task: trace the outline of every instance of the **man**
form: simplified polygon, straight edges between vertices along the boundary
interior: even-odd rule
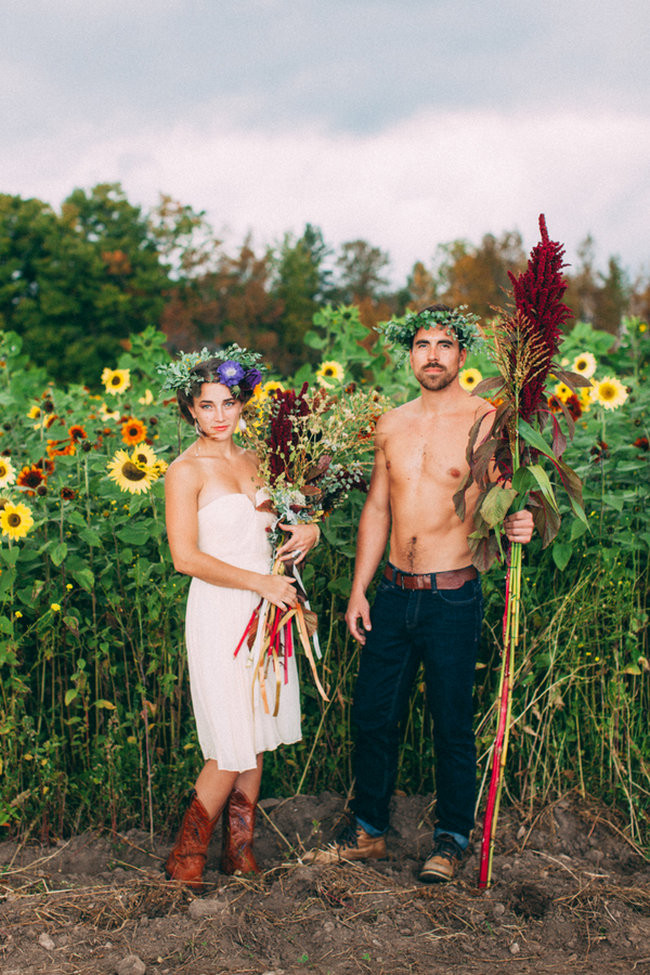
[[[409,347],[410,363],[422,393],[415,399],[381,417],[376,428],[376,454],[369,492],[360,519],[354,576],[346,619],[351,634],[363,646],[353,708],[356,781],[352,822],[329,847],[313,855],[317,862],[379,858],[386,854],[385,833],[389,825],[389,804],[396,780],[400,727],[420,660],[424,663],[428,705],[433,718],[436,768],[437,821],[433,849],[419,875],[425,883],[451,879],[473,829],[476,783],[476,760],[473,727],[473,683],[482,616],[481,585],[476,569],[472,566],[467,537],[471,530],[476,488],[467,491],[465,522],[456,515],[452,499],[467,471],[466,451],[469,432],[475,421],[493,411],[489,403],[463,390],[457,376],[478,333],[474,317],[438,304],[415,315],[409,315],[386,336]],[[508,540],[528,543],[533,532],[531,512],[521,511],[506,518],[505,529]],[[389,556],[371,613],[366,594],[390,538]]]

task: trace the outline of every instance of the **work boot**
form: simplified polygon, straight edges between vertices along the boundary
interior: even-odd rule
[[[202,879],[207,856],[207,850],[212,833],[218,817],[211,820],[194,790],[192,790],[189,806],[185,814],[174,846],[166,862],[165,872],[168,879],[184,883],[197,893],[203,892],[204,887]]]
[[[221,870],[226,874],[231,875],[237,872],[243,874],[260,872],[253,851],[253,841],[256,807],[256,803],[251,802],[241,791],[235,789],[231,793],[224,809],[222,831],[223,840],[221,862]]]
[[[435,839],[433,849],[423,866],[419,876],[420,880],[426,883],[446,882],[453,879],[456,868],[463,854],[463,850],[450,834],[442,833]]]
[[[322,849],[313,850],[306,858],[306,862],[323,864],[332,863],[337,863],[343,860],[352,861],[384,858],[387,852],[385,839],[383,835],[375,836],[371,835],[353,819],[339,834],[334,842]]]

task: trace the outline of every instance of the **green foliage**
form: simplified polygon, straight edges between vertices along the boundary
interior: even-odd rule
[[[29,363],[17,332],[5,332],[0,341],[0,401],[3,411],[0,452],[18,470],[49,459],[47,451],[70,444],[70,428],[77,424],[87,435],[75,443],[75,452],[55,455],[42,492],[29,495],[9,483],[0,494],[30,505],[35,525],[22,540],[0,540],[0,824],[13,833],[59,834],[89,825],[165,825],[202,764],[190,707],[183,630],[187,580],[173,571],[165,537],[161,479],[145,495],[124,494],[107,476],[106,465],[118,448],[130,449],[121,439],[122,417],[141,419],[157,456],[170,461],[193,435],[158,391],[156,365],[168,361],[163,335],[151,328],[133,337],[118,359],[105,359],[83,377],[96,388],[103,367],[130,369],[131,386],[122,394],[97,396],[78,384],[65,389]],[[617,805],[626,813],[630,838],[650,842],[647,797],[650,787],[650,676],[647,597],[650,532],[647,365],[648,333],[639,320],[629,319],[620,347],[610,352],[611,339],[580,325],[560,352],[569,358],[588,349],[599,359],[597,375],[616,375],[631,387],[627,402],[614,411],[592,405],[576,422],[576,435],[566,457],[583,479],[587,525],[574,515],[565,494],[556,494],[567,531],[545,550],[536,537],[524,553],[524,613],[507,780],[513,797],[531,804],[575,788]],[[303,575],[319,619],[323,675],[331,702],[321,702],[302,659],[303,739],[265,758],[265,794],[348,790],[351,776],[350,708],[359,655],[343,621],[353,566],[355,534],[364,496],[354,491],[347,504],[323,523],[323,539]],[[415,393],[406,367],[397,366],[360,320],[357,308],[325,308],[317,313],[308,340],[320,359],[340,361],[346,382],[376,386],[399,403]],[[477,726],[481,771],[493,736],[493,704],[503,608],[503,571],[497,566],[483,576],[486,616],[476,691]],[[398,786],[407,791],[432,791],[434,770],[431,728],[422,683],[417,681],[406,723]],[[294,376],[316,381],[316,368],[306,365]]]

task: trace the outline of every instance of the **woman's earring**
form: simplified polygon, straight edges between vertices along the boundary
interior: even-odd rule
[[[204,435],[201,427],[198,421],[195,417],[194,422],[195,430],[197,435],[201,437]]]
[[[244,418],[240,417],[238,422],[238,426],[239,430],[243,433],[247,428],[247,424]]]

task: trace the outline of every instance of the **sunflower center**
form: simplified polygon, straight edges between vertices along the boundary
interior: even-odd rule
[[[127,461],[122,468],[122,474],[127,480],[138,481],[146,477],[146,472],[142,470],[131,461]]]
[[[22,520],[20,515],[16,513],[11,513],[7,516],[7,520],[10,527],[17,527],[21,524],[21,520]]]
[[[121,378],[118,376],[113,376],[110,381],[112,386],[119,386],[121,383]]]
[[[602,398],[606,400],[609,400],[614,398],[616,394],[615,388],[609,385],[604,385],[601,389],[600,393]]]

